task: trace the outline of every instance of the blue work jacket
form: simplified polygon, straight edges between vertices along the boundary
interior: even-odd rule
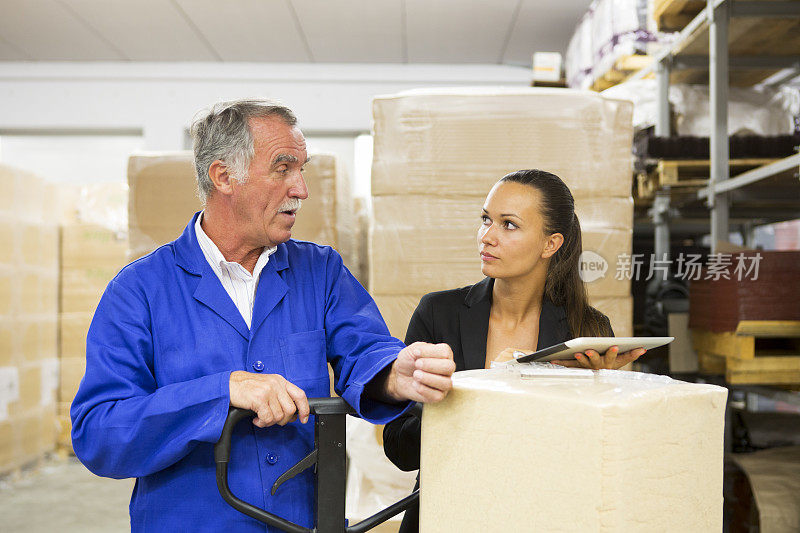
[[[372,400],[364,394],[364,386],[395,359],[403,344],[391,336],[372,298],[344,266],[340,256],[332,248],[294,240],[279,245],[260,275],[250,330],[205,258],[194,232],[197,213],[179,238],[125,267],[109,284],[100,301],[87,335],[87,369],[71,408],[73,449],[78,457],[94,474],[115,478],[137,477],[130,504],[132,531],[277,531],[235,510],[223,501],[216,486],[213,445],[219,438],[229,407],[229,378],[232,370],[280,374],[304,390],[309,398],[330,396],[327,361],[334,367],[336,391],[368,421],[384,424],[399,415],[407,405],[392,405]],[[314,525],[314,481],[312,468],[284,483],[273,497],[269,492],[277,477],[314,449],[313,416],[305,426],[298,422],[261,429],[244,420],[234,432],[229,471],[230,490],[243,500],[308,528]]]

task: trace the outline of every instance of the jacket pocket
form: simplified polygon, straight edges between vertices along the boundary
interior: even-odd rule
[[[292,334],[279,339],[280,349],[284,364],[287,379],[294,383],[324,380],[328,382],[325,330],[314,330]]]

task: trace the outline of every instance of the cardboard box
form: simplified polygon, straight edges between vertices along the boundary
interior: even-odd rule
[[[371,239],[369,278],[371,294],[425,294],[433,291],[455,288],[475,283],[483,278],[480,269],[477,234],[480,218],[481,203],[468,199],[413,196],[387,196],[373,198],[373,220]],[[587,289],[592,296],[629,296],[630,280],[615,278],[617,270],[624,262],[619,254],[631,254],[632,229],[612,229],[625,225],[629,219],[615,217],[619,211],[631,213],[629,198],[600,200],[595,205],[606,205],[608,210],[594,212],[599,217],[582,232],[583,250],[597,255],[592,258],[604,264],[605,271],[587,283]],[[593,205],[587,201],[581,205]]]
[[[72,357],[62,357],[60,361],[60,380],[58,392],[58,398],[59,402],[72,402],[78,389],[80,383],[85,373],[86,364],[85,355],[81,357],[76,356]]]
[[[373,297],[392,336],[396,337],[402,341],[405,337],[410,319],[419,302],[422,295],[393,295],[373,294]]]
[[[93,312],[76,312],[72,313],[62,313],[60,317],[60,347],[59,352],[62,359],[77,358],[85,358],[86,338],[91,321],[93,316]]]
[[[562,55],[558,52],[535,52],[532,57],[533,71],[533,80],[538,81],[545,81],[556,82],[562,79]]]
[[[615,336],[620,337],[626,337],[633,336],[633,299],[630,295],[626,297],[616,297],[596,298],[589,301],[591,305],[609,317]]]
[[[58,243],[55,221],[55,188],[32,174],[0,164],[0,184],[4,192],[0,201],[0,383],[0,476],[37,459],[44,453],[53,448],[55,441],[53,422],[55,412],[54,395],[58,379],[56,353],[57,321]]]
[[[75,223],[60,227],[61,251],[61,271],[70,271],[114,267],[118,269],[126,264],[128,243],[126,235],[100,225]]]
[[[422,424],[421,455],[420,532],[425,533],[466,533],[540,531],[722,531],[723,519],[723,439],[727,389],[713,385],[689,383],[611,370],[601,378],[581,377],[572,371],[555,379],[551,371],[533,370],[525,375],[505,369],[475,370],[463,375],[443,402],[426,405]],[[509,453],[510,443],[524,443],[536,453]],[[578,493],[581,504],[564,504]],[[536,495],[535,511],[529,499],[517,495]],[[675,498],[681,502],[677,512]]]
[[[565,181],[575,197],[592,196],[630,197],[632,182],[632,103],[608,99],[592,92],[558,89],[524,88],[459,88],[414,90],[395,95],[376,97],[373,102],[374,132],[374,154],[372,176],[372,196],[407,194],[485,196],[493,184],[506,173],[522,169],[537,168],[553,172]]]
[[[192,152],[175,152],[132,156],[129,161],[128,178],[130,192],[129,217],[131,258],[136,258],[178,237],[190,221],[193,214],[203,207],[198,197]],[[351,264],[355,236],[352,196],[349,180],[332,154],[316,153],[310,155],[311,159],[305,167],[304,177],[309,190],[309,198],[304,200],[293,229],[292,238],[299,240],[307,240],[320,244],[333,246],[342,254],[347,264]]]
[[[14,286],[17,282],[17,276],[15,275],[9,270],[0,270],[0,316],[9,316],[14,312],[13,305],[17,299],[13,297]]]

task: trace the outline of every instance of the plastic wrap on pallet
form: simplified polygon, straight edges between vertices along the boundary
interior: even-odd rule
[[[647,0],[595,0],[590,9],[592,13],[592,39],[593,61],[592,72],[595,79],[612,68],[617,60],[622,57],[639,53],[645,53],[647,45],[655,40],[654,35],[647,28]]]
[[[472,284],[481,279],[477,236],[482,198],[449,198],[411,195],[378,197],[373,197],[373,218],[370,257],[370,289],[373,294],[424,294],[428,292]],[[577,199],[577,212],[582,224],[584,258],[597,268],[587,281],[588,294],[595,296],[628,296],[630,281],[624,278],[615,280],[616,274],[623,264],[620,254],[630,254],[632,233],[632,205],[630,198]]]
[[[676,381],[663,376],[609,370],[597,371],[555,368],[550,365],[515,365],[456,373],[454,387],[442,403],[425,405],[422,422],[420,533],[507,531],[608,531],[629,532],[645,530],[662,531],[721,531],[723,518],[723,436],[727,390],[717,386]],[[531,495],[535,495],[535,510],[531,504]],[[581,504],[573,504],[578,493]]]
[[[382,426],[376,426],[360,419],[347,416],[347,448],[349,460],[346,494],[346,513],[351,525],[368,517],[409,495],[415,484],[416,472],[401,472],[387,459],[383,450],[382,435]],[[393,518],[386,527],[391,524],[397,528],[402,517],[401,515]]]
[[[589,89],[592,84],[592,70],[593,60],[592,37],[592,14],[591,9],[582,17],[575,30],[569,43],[565,57],[565,74],[567,85],[572,88],[581,89]]]
[[[650,44],[662,40],[662,36],[651,31],[648,15],[648,0],[594,0],[576,28],[568,47],[565,62],[568,87],[583,88],[590,88],[594,81],[610,70],[618,59],[630,55],[647,53]]]
[[[728,135],[756,135],[767,136],[792,134],[795,130],[794,117],[800,114],[800,88],[783,88],[779,90],[767,87],[755,88],[730,87],[728,103]],[[668,98],[675,117],[675,135],[709,137],[709,111],[708,88],[684,84],[670,84]],[[601,94],[610,98],[633,101],[633,125],[635,130],[641,130],[655,125],[657,113],[657,88],[655,80],[646,79],[624,82],[604,90]]]
[[[558,89],[461,88],[457,89],[425,89],[378,97],[373,102],[374,126],[374,151],[372,175],[372,196],[415,194],[443,196],[484,196],[495,182],[506,173],[527,168],[539,168],[556,173],[568,184],[574,196],[608,196],[629,197],[631,189],[631,106],[629,102],[606,99],[593,92]]]

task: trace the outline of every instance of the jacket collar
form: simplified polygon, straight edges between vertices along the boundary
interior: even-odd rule
[[[200,248],[194,228],[196,221],[201,212],[196,212],[189,223],[185,228],[179,238],[174,241],[174,245],[176,264],[190,274],[197,276],[204,275],[205,266],[210,268]],[[277,247],[276,251],[270,256],[269,263],[272,263],[276,271],[285,270],[288,266],[288,252],[285,243],[281,243]]]
[[[537,345],[537,350],[541,350],[550,346],[564,342],[570,339],[565,307],[554,305],[549,298],[544,296],[539,321],[539,329]]]
[[[464,368],[484,368],[485,365],[489,318],[492,300],[492,291],[495,279],[488,277],[470,288],[459,311],[460,335],[461,339]]]
[[[279,274],[279,272],[288,268],[288,251],[285,243],[280,244],[260,274],[250,331],[243,318],[206,259],[199,245],[195,231],[195,223],[199,215],[199,211],[194,216],[181,235],[174,243],[176,264],[189,274],[201,277],[193,293],[194,299],[206,306],[228,323],[243,337],[249,340],[252,334],[287,292],[288,287]]]
[[[464,305],[460,308],[459,317],[461,339],[465,368],[483,368],[485,364],[489,317],[491,308],[494,279],[488,277],[471,287],[464,299]],[[570,339],[569,330],[565,308],[554,304],[550,299],[545,296],[542,302],[542,308],[539,320],[539,330],[537,344],[537,351]]]

